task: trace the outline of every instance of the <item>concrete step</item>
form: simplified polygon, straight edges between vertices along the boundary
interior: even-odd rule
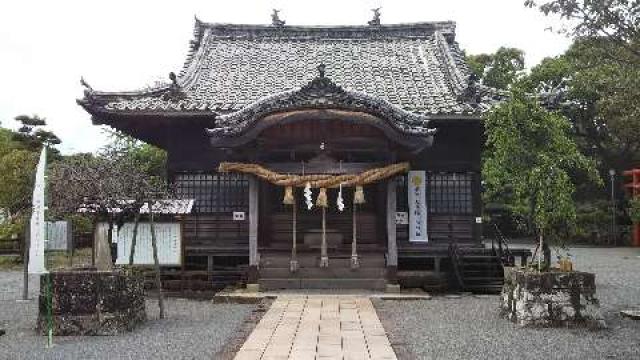
[[[261,290],[297,289],[357,289],[380,290],[384,290],[387,282],[383,279],[354,279],[350,278],[342,279],[303,279],[281,278],[261,278],[259,282]]]
[[[261,254],[260,264],[261,268],[288,268],[291,260],[290,255],[276,254]],[[359,257],[360,268],[378,268],[387,266],[383,255],[373,254],[360,255]],[[299,267],[304,268],[318,267],[320,262],[320,254],[301,254],[297,256]],[[329,266],[335,268],[350,268],[351,260],[350,256],[345,255],[333,256],[329,255]]]
[[[273,267],[265,268],[260,268],[260,277],[265,278],[291,278],[308,279],[327,278],[331,279],[348,278],[358,279],[367,278],[384,278],[386,274],[386,268],[380,267],[363,267],[355,269],[340,267],[334,267],[331,261],[328,268],[312,267],[306,267],[300,268],[294,273],[290,272],[290,268],[286,267],[277,268]]]

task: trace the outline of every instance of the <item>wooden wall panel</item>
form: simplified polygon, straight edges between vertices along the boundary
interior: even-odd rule
[[[357,235],[359,244],[379,244],[387,237],[383,234],[378,234],[376,230],[378,218],[372,213],[366,213],[357,213]],[[290,244],[292,237],[292,213],[275,213],[270,216],[270,222],[271,224],[269,237],[273,243]],[[327,214],[327,228],[337,230],[343,234],[343,244],[350,244],[352,239],[352,215],[351,211],[346,211],[341,214]],[[315,214],[307,214],[299,212],[297,217],[298,243],[301,244],[304,242],[304,233],[305,229],[321,229],[321,218]]]
[[[246,217],[244,221],[234,221],[231,213],[227,214],[200,215],[202,214],[186,216],[184,220],[184,237],[186,250],[195,249],[206,251],[213,251],[220,248],[227,249],[237,248],[244,249],[248,247],[249,229],[248,219]]]
[[[477,242],[474,238],[474,230],[475,219],[473,215],[436,215],[430,214],[428,218],[428,227],[429,243],[442,244],[448,244],[450,237],[455,238],[458,243],[470,243]],[[408,225],[397,225],[397,238],[398,243],[409,244],[408,237]]]

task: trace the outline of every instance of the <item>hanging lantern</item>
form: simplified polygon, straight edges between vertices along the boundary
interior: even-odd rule
[[[304,192],[305,202],[307,206],[308,210],[311,210],[313,206],[312,195],[311,186],[309,182],[307,182],[306,187],[305,185]]]
[[[291,186],[287,186],[285,189],[283,204],[288,205],[293,205],[294,203],[293,187]]]
[[[316,205],[320,207],[326,208],[328,205],[328,201],[326,192],[326,188],[320,188],[320,190],[316,201]]]
[[[342,184],[340,184],[339,189],[337,200],[336,202],[338,210],[341,212],[345,209],[344,200],[342,196]]]
[[[354,204],[364,204],[365,202],[365,198],[363,188],[362,186],[356,186],[355,192],[354,195],[354,201],[353,199]]]

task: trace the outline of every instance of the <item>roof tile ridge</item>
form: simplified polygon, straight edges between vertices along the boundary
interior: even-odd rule
[[[205,24],[196,17],[194,27],[194,37],[190,42],[190,47],[184,64],[179,74],[177,80],[182,89],[186,91],[195,83],[198,77],[200,68],[203,61],[207,43],[211,32],[206,28]]]
[[[182,78],[189,67],[194,57],[202,44],[205,28],[202,21],[195,17],[194,18],[194,23],[193,38],[189,42],[189,49],[185,61],[181,70],[178,76]]]
[[[171,90],[171,85],[149,89],[144,89],[129,91],[117,91],[112,92],[108,91],[96,91],[89,87],[85,86],[86,87],[83,98],[76,99],[76,103],[86,108],[100,108],[109,104],[123,102],[121,101],[143,98],[151,96],[160,96],[167,93]]]
[[[451,46],[452,38],[451,43],[441,32],[435,32],[434,37],[438,50],[437,56],[439,56],[441,60],[441,68],[447,75],[446,80],[451,90],[456,97],[460,96],[463,93],[468,81],[469,74],[461,71],[459,61],[456,60],[452,53],[457,51],[457,48]]]
[[[292,25],[276,26],[263,24],[207,23],[196,19],[198,31],[208,30],[212,37],[259,37],[257,38],[304,36],[317,37],[329,36],[334,33],[347,38],[349,33],[355,37],[369,36],[382,37],[396,36],[401,37],[427,37],[438,31],[454,38],[456,25],[454,21],[441,21],[387,24],[373,27],[368,25]]]
[[[456,22],[451,20],[441,21],[425,21],[402,23],[394,23],[382,24],[375,27],[365,24],[345,24],[321,25],[289,24],[277,27],[270,24],[224,23],[210,22],[202,21],[196,17],[195,19],[197,25],[203,28],[215,28],[226,27],[242,29],[249,29],[253,28],[258,29],[302,29],[319,30],[339,28],[348,28],[365,30],[366,29],[387,29],[411,27],[433,27],[438,31],[448,30],[448,32],[455,33]]]

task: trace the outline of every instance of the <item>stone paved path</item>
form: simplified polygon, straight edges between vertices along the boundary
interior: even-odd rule
[[[264,360],[287,359],[306,360],[337,359],[352,360],[397,359],[394,352],[372,304],[368,298],[355,296],[309,296],[284,295],[278,297],[250,335],[236,356],[236,360]]]

